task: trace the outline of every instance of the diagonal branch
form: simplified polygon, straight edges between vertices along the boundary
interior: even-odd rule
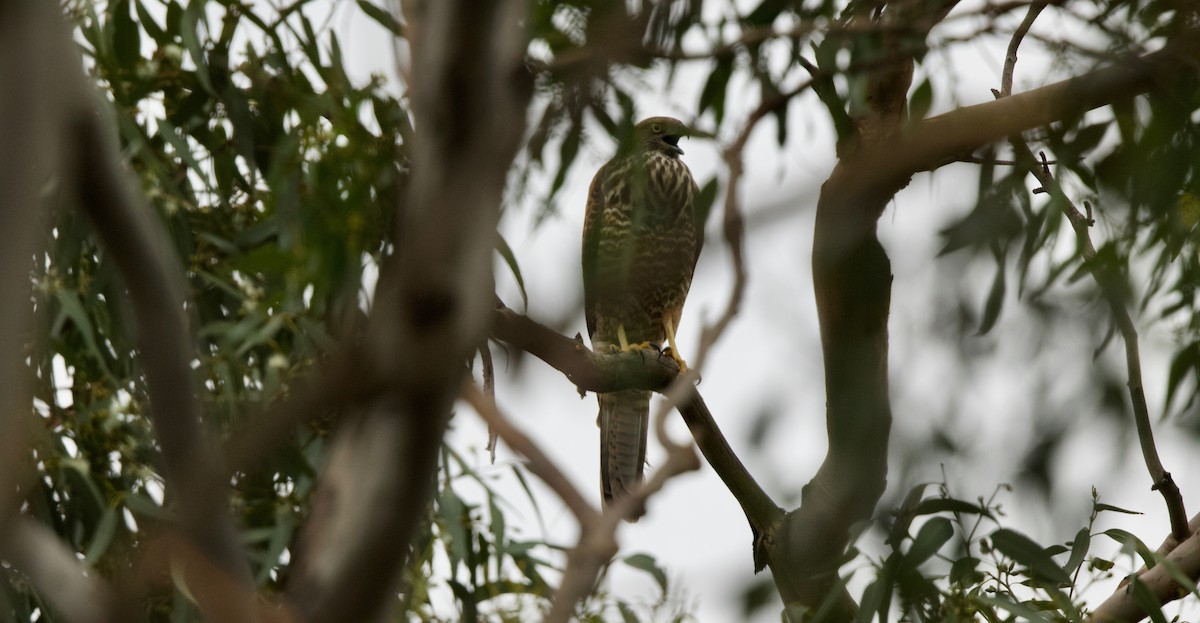
[[[710,413],[691,376],[678,376],[678,369],[671,357],[647,358],[638,352],[603,354],[594,353],[577,342],[507,308],[500,307],[493,314],[493,337],[529,352],[561,372],[581,388],[596,391],[614,391],[624,389],[651,389],[672,398],[703,455],[743,508],[757,540],[781,515],[780,509],[755,480],[734,452]]]
[[[1160,562],[1150,569],[1144,568],[1131,578],[1145,587],[1156,603],[1165,604],[1190,594],[1195,588],[1194,584],[1190,587],[1180,582],[1179,577],[1194,579],[1200,576],[1200,533],[1193,530],[1192,535],[1181,542],[1171,544],[1172,536],[1154,554]],[[1145,608],[1134,591],[1132,583],[1123,583],[1121,587],[1102,603],[1087,620],[1087,623],[1134,623],[1148,617]],[[1200,527],[1200,514],[1192,519],[1193,528]]]
[[[1126,364],[1128,372],[1128,386],[1141,453],[1153,483],[1151,487],[1162,495],[1167,506],[1173,539],[1182,542],[1191,534],[1181,493],[1171,474],[1164,468],[1156,447],[1142,379],[1138,332],[1126,305],[1117,277],[1100,262],[1096,261],[1097,252],[1090,238],[1089,229],[1091,222],[1064,193],[1061,187],[1045,165],[1034,164],[1030,171],[1061,205],[1075,233],[1084,265],[1098,285],[1110,310],[1125,345]],[[1018,158],[1024,158],[1027,162],[1036,163],[1031,150],[1023,139],[1015,137],[1012,142]]]
[[[1012,134],[1038,127],[1118,101],[1131,98],[1162,85],[1174,84],[1176,72],[1193,70],[1200,57],[1200,40],[1180,38],[1160,50],[1143,56],[1123,59],[1111,65],[1065,80],[1001,99],[960,108],[913,124],[886,146],[876,149],[865,149],[845,161],[847,170],[872,172],[861,177],[853,192],[866,199],[884,193],[890,195],[906,185],[911,175],[957,159],[981,147],[1006,138]],[[869,222],[873,224],[878,214],[870,215]],[[862,224],[847,223],[848,227],[857,228]]]

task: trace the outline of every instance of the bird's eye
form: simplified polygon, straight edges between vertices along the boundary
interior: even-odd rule
[[[662,126],[658,124],[655,124],[651,126],[651,131],[656,134],[661,133],[662,131]]]

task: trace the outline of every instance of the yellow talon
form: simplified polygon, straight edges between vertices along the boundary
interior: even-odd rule
[[[627,352],[635,350],[639,350],[655,348],[650,342],[646,341],[636,344],[629,344],[625,330],[624,325],[618,325],[618,333],[619,347],[614,347],[620,352]]]

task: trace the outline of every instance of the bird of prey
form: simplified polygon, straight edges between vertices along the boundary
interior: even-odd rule
[[[690,131],[681,121],[666,117],[652,117],[637,123],[631,148],[609,160],[595,175],[589,191],[583,232],[582,260],[586,323],[594,352],[650,348],[661,351],[664,337],[670,347],[670,354],[685,368],[675,343],[675,335],[703,241],[703,223],[698,221],[694,206],[699,191],[687,166],[680,158],[683,153],[677,142]],[[642,479],[647,445],[650,391],[630,390],[598,394],[602,493],[606,505],[630,493]]]

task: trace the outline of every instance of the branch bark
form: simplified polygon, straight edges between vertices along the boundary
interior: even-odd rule
[[[1155,554],[1162,560],[1152,568],[1140,570],[1134,577],[1146,588],[1157,603],[1165,604],[1190,594],[1191,587],[1183,587],[1177,579],[1176,574],[1194,580],[1200,576],[1200,535],[1196,530],[1200,525],[1200,514],[1192,518],[1191,536],[1180,543],[1170,543],[1174,540],[1171,536]],[[1088,623],[1134,623],[1148,617],[1147,613],[1135,595],[1133,583],[1125,583],[1096,609],[1088,619]]]
[[[525,30],[526,3],[518,0],[488,3],[429,0],[404,4],[407,37],[412,53],[410,96],[415,129],[408,155],[414,167],[397,225],[395,253],[384,261],[367,327],[365,362],[386,380],[386,392],[362,415],[343,421],[327,471],[322,475],[313,519],[304,529],[304,547],[288,597],[308,621],[376,621],[385,615],[407,553],[407,546],[418,529],[433,489],[438,454],[451,409],[466,374],[466,362],[485,335],[493,300],[492,257],[505,178],[522,136],[533,81],[523,63],[528,40]]]

